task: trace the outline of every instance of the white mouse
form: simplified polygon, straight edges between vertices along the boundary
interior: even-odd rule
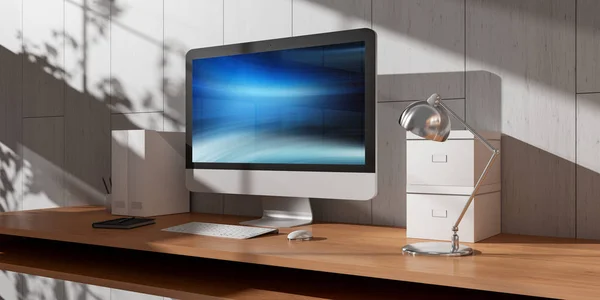
[[[297,230],[288,234],[287,238],[289,239],[287,240],[308,240],[312,239],[312,234],[310,231],[304,230]]]

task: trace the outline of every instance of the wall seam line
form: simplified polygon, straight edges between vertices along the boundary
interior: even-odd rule
[[[163,126],[162,131],[165,131],[165,118],[166,112],[165,93],[166,91],[165,86],[166,88],[165,79],[165,57],[166,59],[165,50],[165,0],[162,0],[162,19],[163,23],[162,42],[162,61],[161,65],[162,77],[161,84],[162,82],[162,94],[163,106],[162,110],[163,112],[163,116],[162,120]]]
[[[574,35],[575,43],[574,47],[575,49],[575,56],[574,54],[575,66],[574,78],[575,84],[575,96],[574,94],[575,102],[575,129],[574,127],[575,135],[575,146],[574,144],[575,151],[574,155],[575,159],[574,182],[575,183],[574,190],[575,201],[574,218],[575,216],[574,225],[574,230],[575,238],[578,238],[578,99],[577,95],[578,85],[578,80],[577,76],[578,70],[577,65],[578,49],[577,45],[578,41],[578,1],[580,0],[575,0],[575,10],[574,25],[575,37]]]
[[[24,64],[25,55],[21,56],[21,135],[20,139],[21,145],[21,168],[23,169],[25,165],[24,154],[23,147],[24,149],[24,117],[23,119],[24,113],[24,70],[25,62]],[[25,53],[24,38],[25,33],[24,28],[24,1],[27,0],[22,0],[21,3],[21,50],[24,55]],[[23,210],[25,193],[24,192],[24,180],[21,180],[21,193],[19,210]]]
[[[65,56],[66,52],[66,45],[65,41],[66,35],[66,1],[68,0],[63,0],[63,26],[62,30],[63,34],[62,47],[62,64],[63,70],[65,70],[62,81],[63,81],[63,93],[62,97],[63,105],[63,148],[62,155],[63,153],[62,178],[62,188],[63,206],[67,207],[69,202],[66,191],[66,180],[67,172],[65,171],[67,163],[66,159],[67,143],[66,104],[66,94],[67,89],[66,76],[66,60]],[[64,291],[64,283],[63,285],[63,293]],[[84,14],[87,13],[84,9]],[[84,85],[84,90],[86,88]]]
[[[467,94],[467,0],[463,0],[463,15],[464,13],[463,20],[463,60],[464,58],[463,65],[464,69],[463,70],[463,80],[464,78],[463,87],[464,87],[463,94],[465,100],[464,109],[464,119],[466,123],[468,117],[467,114],[467,107],[468,103]]]
[[[373,200],[377,197],[375,197],[370,200],[370,224],[373,225],[375,224],[374,216],[373,211]],[[371,4],[370,6],[371,10],[370,14],[371,22],[371,30],[373,30],[373,22],[374,24],[373,17],[373,0],[371,0]],[[377,112],[377,104],[379,103],[376,97],[376,105],[375,109]],[[376,76],[378,75],[376,74],[375,74]]]

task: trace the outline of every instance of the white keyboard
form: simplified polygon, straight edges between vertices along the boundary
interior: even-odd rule
[[[274,228],[269,228],[253,227],[232,225],[198,222],[193,222],[163,229],[163,231],[182,233],[201,235],[203,236],[220,237],[238,239],[247,239],[269,233],[276,233],[279,231]]]

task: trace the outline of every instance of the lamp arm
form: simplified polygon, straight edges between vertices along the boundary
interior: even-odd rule
[[[492,154],[482,173],[476,183],[473,191],[460,214],[454,225],[452,229],[454,233],[452,239],[452,251],[454,252],[459,249],[458,227],[462,220],[465,214],[478,191],[483,181],[484,181],[497,157],[500,153],[500,150],[497,149],[471,127],[455,113],[449,108],[438,98],[435,102],[435,105],[438,105],[445,109],[449,113],[458,120],[476,137],[492,152]]]

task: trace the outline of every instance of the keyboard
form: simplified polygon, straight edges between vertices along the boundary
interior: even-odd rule
[[[278,233],[278,229],[232,225],[210,223],[198,222],[192,222],[163,229],[163,231],[192,234],[215,237],[219,237],[237,239],[247,239],[270,233]]]

